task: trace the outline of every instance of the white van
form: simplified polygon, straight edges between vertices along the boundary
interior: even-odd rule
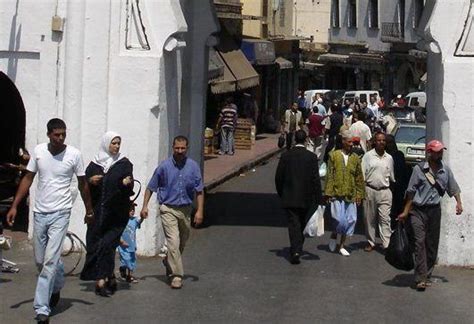
[[[407,106],[412,108],[414,107],[416,102],[418,102],[418,106],[425,108],[426,106],[426,93],[424,92],[412,92],[408,94],[407,93],[406,100]]]
[[[322,89],[317,89],[315,90],[308,90],[304,92],[305,99],[306,103],[306,107],[307,109],[311,109],[312,99],[316,94],[320,94],[321,96],[321,97],[326,93],[331,91],[332,90]]]
[[[349,99],[352,103],[357,96],[359,98],[359,102],[364,101],[368,103],[371,101],[369,100],[371,96],[375,96],[376,97],[376,101],[377,103],[380,99],[380,95],[378,91],[376,90],[357,90],[353,91],[346,91],[343,97],[343,102],[347,99]]]

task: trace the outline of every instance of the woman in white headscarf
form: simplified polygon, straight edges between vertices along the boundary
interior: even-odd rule
[[[133,164],[120,152],[121,140],[120,134],[109,131],[103,137],[97,154],[86,170],[86,176],[90,185],[91,196],[94,209],[95,220],[92,224],[88,224],[86,239],[87,250],[86,261],[81,274],[81,280],[96,280],[96,294],[102,296],[109,296],[115,292],[117,285],[114,274],[115,262],[115,251],[120,242],[121,235],[128,222],[130,205],[130,197],[133,193]]]

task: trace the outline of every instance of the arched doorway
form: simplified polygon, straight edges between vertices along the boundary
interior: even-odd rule
[[[7,75],[0,71],[0,174],[0,216],[3,217],[7,210],[16,191],[19,180],[19,170],[11,166],[18,165],[22,162],[21,156],[25,148],[25,110],[22,98],[17,88]],[[28,212],[25,200],[19,207],[17,219],[15,223],[15,230],[27,231],[28,227]]]

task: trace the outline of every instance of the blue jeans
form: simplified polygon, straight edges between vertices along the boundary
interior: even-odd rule
[[[47,213],[34,213],[34,248],[35,260],[39,273],[35,294],[34,303],[34,309],[37,314],[42,314],[49,315],[50,311],[49,302],[52,294],[60,291],[64,285],[64,266],[61,260],[61,255],[64,239],[68,228],[71,210],[62,210],[57,212]]]
[[[234,152],[234,129],[230,127],[222,127],[221,130],[221,144],[220,151],[223,153],[233,154]]]

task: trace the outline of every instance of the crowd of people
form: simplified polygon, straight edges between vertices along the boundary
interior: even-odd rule
[[[104,134],[98,152],[85,169],[81,152],[72,146],[65,144],[66,134],[66,125],[62,119],[54,118],[47,123],[47,135],[50,142],[39,144],[34,148],[5,220],[10,226],[14,225],[19,206],[28,192],[37,174],[38,178],[33,213],[33,243],[35,262],[39,272],[33,305],[38,323],[48,323],[51,311],[58,303],[65,280],[63,263],[61,259],[62,246],[68,229],[72,206],[71,184],[73,176],[77,176],[79,189],[86,211],[84,222],[87,226],[86,243],[87,253],[85,263],[80,276],[81,280],[96,281],[95,292],[100,297],[111,297],[117,289],[117,281],[115,275],[115,255],[118,248],[120,256],[120,265],[119,272],[122,278],[129,282],[137,282],[133,275],[136,265],[136,231],[148,216],[148,204],[153,192],[157,192],[157,198],[160,208],[160,215],[166,240],[166,254],[162,257],[171,288],[178,289],[182,287],[183,267],[181,257],[190,232],[191,216],[191,203],[196,199],[197,207],[194,217],[194,225],[202,224],[204,200],[202,176],[198,164],[187,156],[188,138],[178,135],[173,141],[173,155],[158,166],[153,174],[145,192],[143,204],[139,217],[135,217],[135,204],[131,198],[134,194],[133,165],[125,155],[120,152],[122,138],[118,133],[110,131]]]
[[[290,243],[290,263],[299,264],[304,240],[303,230],[308,219],[318,206],[325,206],[331,219],[331,234],[328,246],[330,251],[339,253],[343,256],[350,256],[351,252],[347,245],[347,237],[352,236],[358,219],[363,219],[366,239],[364,250],[369,253],[377,249],[383,253],[389,246],[393,227],[397,221],[404,223],[410,235],[415,258],[415,282],[417,290],[423,290],[431,284],[430,278],[436,258],[440,232],[441,198],[445,193],[456,199],[456,214],[462,214],[460,189],[449,167],[442,159],[445,148],[441,142],[433,140],[426,145],[426,161],[415,166],[410,178],[411,170],[406,166],[403,153],[397,149],[394,137],[385,128],[375,97],[370,97],[370,103],[346,100],[341,106],[334,100],[327,111],[323,105],[323,99],[317,95],[313,98],[310,112],[303,104],[304,94],[300,91],[298,99],[285,113],[282,122],[282,133],[286,138],[287,151],[282,154],[275,175],[275,185],[282,202],[282,207],[287,211]],[[376,238],[377,231],[381,241],[381,249],[377,247]]]

